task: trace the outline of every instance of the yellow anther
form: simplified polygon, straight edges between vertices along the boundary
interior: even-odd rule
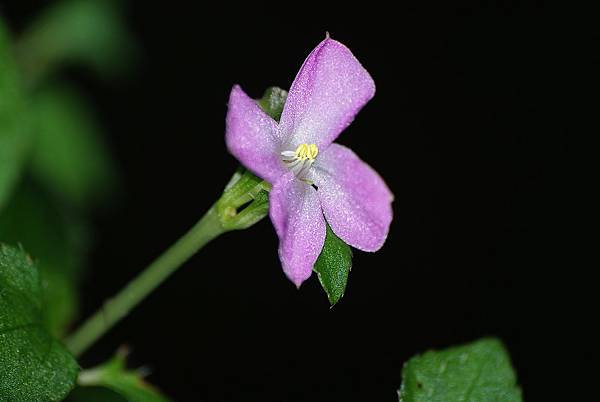
[[[296,157],[300,159],[305,159],[307,148],[307,144],[300,144],[297,148],[295,152],[296,153]]]
[[[295,152],[297,158],[301,159],[302,160],[311,159],[309,160],[314,160],[318,154],[318,148],[315,144],[311,144],[309,145],[305,143],[303,143],[298,146]]]

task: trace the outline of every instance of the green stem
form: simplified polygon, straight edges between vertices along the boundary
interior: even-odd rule
[[[190,230],[153,262],[114,297],[106,302],[103,307],[80,326],[66,341],[67,346],[75,356],[79,356],[104,334],[123,318],[138,304],[177,269],[206,244],[226,231],[222,224],[214,205]]]

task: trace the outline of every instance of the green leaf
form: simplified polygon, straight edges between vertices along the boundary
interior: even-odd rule
[[[23,250],[0,244],[0,400],[21,402],[62,400],[74,386],[79,369],[77,362],[61,344],[52,337],[43,324],[42,288],[37,268],[30,258]]]
[[[280,88],[276,87],[269,87],[265,92],[262,98],[257,100],[257,102],[264,112],[271,116],[274,120],[279,121],[287,98],[288,92]]]
[[[521,393],[516,381],[516,376],[511,366],[510,359],[501,342],[496,339],[483,339],[466,345],[455,347],[440,351],[429,351],[408,361],[403,368],[403,384],[399,392],[400,402],[518,402],[522,401]]]
[[[143,380],[140,370],[128,370],[126,367],[126,352],[119,352],[115,357],[102,365],[82,372],[79,378],[79,385],[86,386],[98,386],[105,387],[117,393],[130,402],[168,402],[168,399],[163,396],[159,391]]]
[[[30,24],[30,28],[23,34],[18,44],[18,56],[26,78],[34,83],[67,63],[77,63],[91,67],[101,74],[110,75],[123,70],[132,64],[136,50],[135,41],[126,27],[122,14],[124,2],[112,0],[64,0],[53,2]]]
[[[110,155],[105,144],[102,140],[102,135],[86,102],[74,92],[64,87],[49,87],[36,94],[31,105],[36,117],[36,140],[33,151],[32,170],[33,174],[56,194],[70,203],[81,207],[98,202],[106,196],[114,186],[116,174]]]
[[[328,224],[326,224],[326,239],[322,250],[314,266],[314,270],[318,275],[319,280],[328,297],[331,306],[335,305],[344,295],[350,270],[352,265],[352,253],[351,249],[347,244],[337,237]]]
[[[0,217],[0,241],[12,244],[20,244],[35,256],[42,281],[43,303],[43,316],[46,326],[54,336],[61,337],[77,313],[78,299],[77,285],[83,265],[83,257],[87,244],[85,226],[76,218],[65,213],[48,194],[32,183],[24,182],[10,200],[4,212]]]
[[[25,161],[26,152],[30,142],[30,133],[27,122],[28,117],[25,112],[24,95],[20,83],[20,78],[13,57],[9,39],[3,22],[0,18],[0,210],[2,209],[18,179]]]

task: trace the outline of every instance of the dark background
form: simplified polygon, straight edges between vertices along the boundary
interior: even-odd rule
[[[510,352],[527,401],[570,400],[571,391],[560,385],[560,367],[570,354],[564,337],[582,313],[575,308],[578,295],[564,270],[570,269],[564,242],[569,214],[564,211],[569,122],[555,105],[569,84],[562,71],[563,53],[570,51],[563,25],[549,22],[542,5],[431,8],[409,5],[386,9],[374,3],[360,6],[290,4],[296,10],[260,3],[240,7],[232,4],[206,10],[133,0],[128,6],[129,25],[141,44],[140,59],[132,74],[113,81],[103,80],[84,69],[71,68],[67,74],[94,102],[121,170],[123,189],[114,208],[96,216],[97,239],[91,257],[93,268],[84,280],[83,309],[87,316],[190,227],[214,202],[238,163],[225,150],[223,133],[228,92],[236,82],[257,98],[270,85],[288,88],[306,55],[328,32],[349,47],[374,77],[378,93],[339,139],[379,171],[395,194],[394,219],[386,246],[376,254],[356,253],[345,298],[332,310],[314,275],[299,291],[283,275],[277,256],[277,238],[268,218],[247,231],[225,234],[199,253],[83,357],[83,366],[98,364],[125,343],[131,346],[133,363],[151,367],[150,381],[176,400],[234,401],[395,401],[403,363],[414,354],[491,335],[501,337]],[[3,10],[17,31],[45,2],[6,5]]]

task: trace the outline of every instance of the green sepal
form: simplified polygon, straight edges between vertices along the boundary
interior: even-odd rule
[[[22,249],[0,244],[0,400],[20,402],[41,401],[61,401],[75,385],[79,367],[72,355],[57,340],[53,338],[44,326],[42,286],[37,267],[31,258]]]
[[[338,237],[334,233],[329,224],[326,224],[326,236],[323,248],[313,268],[317,274],[320,282],[327,295],[329,301],[332,307],[343,297],[347,286],[348,276],[352,266],[352,251],[350,247]]]
[[[264,93],[262,98],[258,99],[257,102],[264,112],[266,113],[275,120],[279,121],[287,98],[288,92],[285,90],[278,87],[269,87]]]
[[[439,351],[429,351],[421,355],[411,358],[404,366],[402,375],[403,379],[399,395],[400,402],[445,402],[452,401],[475,402],[522,402],[521,391],[517,385],[516,376],[511,366],[509,355],[500,341],[493,338],[485,338],[466,345],[458,346]]]
[[[234,216],[224,220],[223,225],[226,230],[238,230],[247,229],[268,215],[269,205],[268,192],[262,189],[255,197],[253,201],[239,212],[237,212]]]
[[[247,170],[238,170],[233,176],[221,197],[216,204],[216,210],[222,225],[225,230],[239,230],[248,228],[264,218],[268,213],[268,192],[270,189],[270,185]]]
[[[115,392],[129,402],[168,402],[169,400],[154,387],[142,379],[144,375],[143,370],[133,370],[127,369],[126,364],[127,350],[121,349],[112,359],[97,367],[82,371],[77,382],[80,386],[103,387]]]

